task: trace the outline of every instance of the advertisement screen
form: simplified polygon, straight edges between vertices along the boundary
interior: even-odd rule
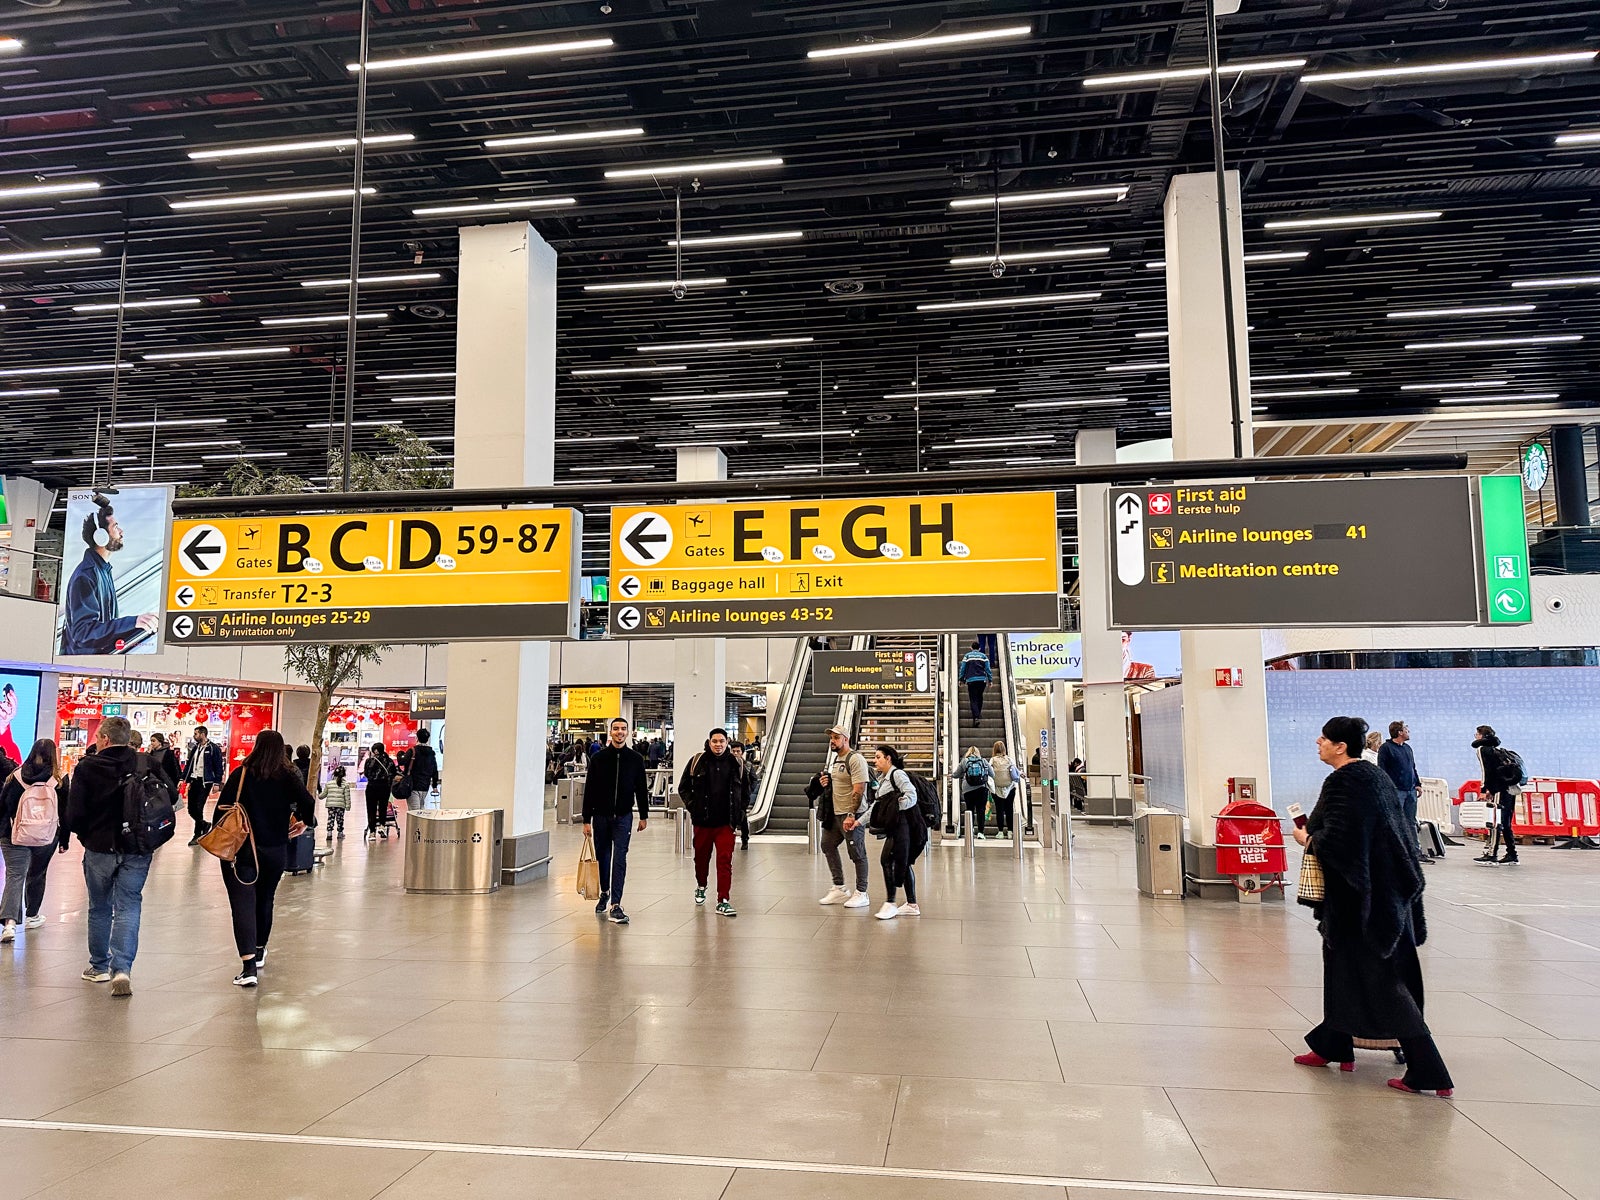
[[[68,494],[62,568],[68,572],[57,617],[57,648],[60,656],[152,654],[161,650],[163,578],[171,520],[171,489],[164,487],[125,487],[110,495],[91,489],[74,489]]]
[[[38,713],[40,678],[37,674],[0,670],[0,751],[13,761],[20,763],[34,742],[38,725]]]
[[[1012,634],[1009,639],[1016,679],[1055,680],[1083,680],[1081,636],[1075,633],[1046,633],[1042,634]],[[1123,680],[1127,681],[1177,678],[1181,676],[1180,640],[1177,631],[1134,631],[1122,633]]]

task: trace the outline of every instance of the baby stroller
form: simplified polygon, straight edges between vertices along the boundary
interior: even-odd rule
[[[395,837],[399,839],[400,831],[395,806],[392,800],[386,800],[381,824],[377,832],[378,837],[388,840],[389,830],[393,830]]]

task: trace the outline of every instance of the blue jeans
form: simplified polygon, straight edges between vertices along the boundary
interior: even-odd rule
[[[1404,822],[1404,828],[1415,840],[1417,836],[1417,821],[1418,795],[1416,789],[1407,789],[1398,791]]]
[[[625,884],[627,856],[633,829],[633,813],[629,813],[613,817],[605,817],[594,820],[591,826],[599,870],[599,882],[602,893],[608,894],[612,905],[620,906]]]
[[[89,901],[88,918],[88,943],[90,966],[99,971],[110,970],[114,973],[130,972],[137,951],[142,894],[153,856],[98,852],[85,850],[83,864]]]

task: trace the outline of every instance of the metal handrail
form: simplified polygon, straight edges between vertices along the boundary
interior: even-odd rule
[[[958,635],[944,634],[940,650],[938,710],[943,720],[935,725],[939,735],[935,762],[943,795],[944,813],[943,827],[960,832],[959,815],[962,811],[956,781],[953,777],[955,748],[958,744],[958,707],[960,700],[958,681]]]
[[[998,658],[995,668],[1002,703],[1004,736],[1012,761],[1019,769],[1015,792],[1011,799],[1014,808],[1012,823],[1014,838],[1019,848],[1023,839],[1016,821],[1017,816],[1030,813],[1032,800],[1027,768],[1028,759],[1025,734],[1018,717],[1013,666],[1011,660],[1009,634],[997,634]]]
[[[776,710],[769,712],[762,767],[756,802],[748,815],[751,832],[760,832],[765,829],[775,802],[800,700],[812,658],[811,642],[808,637],[796,638],[796,650]]]
[[[0,596],[55,604],[59,599],[63,570],[62,556],[21,548],[0,540],[0,566],[4,567],[4,578],[0,580]]]

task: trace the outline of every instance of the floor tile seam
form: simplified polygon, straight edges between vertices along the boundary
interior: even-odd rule
[[[385,1038],[399,1033],[427,1017],[439,1012],[454,1001],[448,1000],[440,1000],[432,1007],[394,1028],[375,1035],[348,1050],[340,1053],[357,1053],[362,1052],[363,1048]],[[432,1000],[436,998],[429,997],[422,999]]]
[[[817,1073],[817,1065],[837,1024],[840,1014],[836,1012],[827,1030],[818,1046],[817,1051],[814,1056],[809,1070],[813,1073]]]
[[[410,1062],[398,1067],[360,1092],[338,1103],[332,1108],[313,1117],[311,1121],[297,1130],[296,1134],[303,1134],[314,1125],[363,1098],[378,1088],[417,1066],[426,1059],[428,1055],[405,1055],[393,1054],[394,1058],[411,1058]],[[297,1053],[324,1053],[346,1055],[356,1053],[339,1051],[317,1052],[293,1051]],[[377,1055],[369,1054],[363,1056],[361,1061],[373,1061]]]
[[[1521,1015],[1513,1010],[1486,998],[1487,995],[1515,995],[1508,993],[1486,993],[1482,995],[1474,993],[1462,993],[1515,1021],[1539,1032],[1548,1039],[1559,1042],[1565,1040],[1558,1035],[1547,1030],[1529,1016]],[[1573,1040],[1593,1040],[1591,1039],[1569,1039]]]
[[[1159,1090],[1168,1104],[1203,1166],[1213,1183],[1217,1183],[1217,1174],[1198,1138],[1195,1136],[1176,1101],[1171,1094],[1173,1090],[1185,1090],[1162,1085]]]
[[[210,1048],[205,1046],[188,1047],[176,1046],[174,1048],[187,1049],[187,1052],[172,1060],[139,1072],[114,1084],[52,1110],[37,1119],[48,1120],[53,1114],[94,1099],[108,1092],[161,1070],[182,1063]],[[129,1045],[161,1045],[166,1048],[164,1044],[144,1042]],[[72,1043],[89,1045],[94,1043]],[[48,1039],[30,1039],[34,1040],[50,1040]],[[64,1039],[54,1039],[60,1041]]]
[[[1500,1146],[1517,1161],[1521,1162],[1537,1175],[1545,1180],[1563,1196],[1574,1197],[1573,1193],[1548,1175],[1536,1164],[1523,1155],[1497,1134],[1495,1130],[1483,1122],[1474,1118],[1469,1110],[1454,1105],[1456,1112],[1471,1124],[1477,1127],[1491,1140]]]
[[[610,1065],[622,1067],[631,1066],[642,1066],[646,1068],[642,1075],[594,1125],[578,1144],[577,1150],[583,1154],[603,1153],[607,1152],[586,1150],[587,1143],[594,1138],[655,1073],[662,1064],[619,1063]]]
[[[159,1134],[126,1134],[120,1136],[131,1136],[137,1139],[133,1143],[118,1150],[110,1156],[85,1165],[70,1174],[23,1195],[17,1200],[28,1200],[69,1184],[74,1180],[93,1171],[101,1170],[127,1154],[151,1142],[158,1140]]]
[[[1600,953],[1600,946],[1553,932],[1499,913],[1491,912],[1480,906],[1470,905],[1461,905],[1463,907],[1487,917],[1556,939],[1566,943]]]

